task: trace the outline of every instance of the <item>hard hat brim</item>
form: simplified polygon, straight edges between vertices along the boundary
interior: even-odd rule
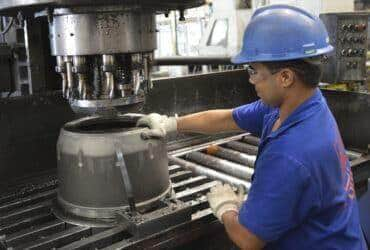
[[[327,54],[334,51],[334,47],[330,45],[327,46],[323,48],[319,49],[318,49],[313,53],[307,53],[306,55],[302,55],[302,53],[286,53],[283,57],[282,55],[260,54],[251,56],[241,52],[230,59],[233,64],[245,64],[255,62],[262,62],[277,61],[281,61],[298,59],[302,59]]]

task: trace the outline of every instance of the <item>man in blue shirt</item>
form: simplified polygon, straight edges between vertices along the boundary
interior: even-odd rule
[[[212,110],[177,118],[151,114],[141,119],[138,124],[148,126],[152,129],[146,136],[163,136],[172,132],[190,132],[215,133],[223,131],[238,131],[245,130],[261,137],[258,155],[255,165],[255,172],[251,187],[246,201],[242,203],[230,186],[221,184],[214,187],[208,195],[210,206],[216,216],[224,225],[230,239],[243,249],[367,249],[360,228],[358,211],[350,166],[336,122],[317,86],[321,75],[320,65],[324,54],[332,51],[325,28],[318,18],[301,9],[284,5],[274,5],[258,9],[254,14],[245,32],[243,50],[232,60],[236,63],[247,63],[251,82],[261,100],[230,110]]]

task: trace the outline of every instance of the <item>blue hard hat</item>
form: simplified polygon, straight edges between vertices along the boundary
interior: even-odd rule
[[[243,47],[239,54],[232,58],[232,62],[237,64],[254,62],[279,61],[289,60],[319,56],[331,52],[334,48],[329,43],[329,37],[326,29],[320,18],[302,9],[287,5],[272,5],[260,8],[255,11],[245,31],[243,39]]]

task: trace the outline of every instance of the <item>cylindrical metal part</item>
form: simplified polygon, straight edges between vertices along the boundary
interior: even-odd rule
[[[361,157],[362,154],[354,151],[348,150],[346,150],[346,153],[349,159],[349,160],[353,160],[357,158]]]
[[[85,100],[87,97],[87,81],[86,58],[82,56],[74,56],[73,59],[73,69],[72,67],[73,72],[77,74],[78,85],[78,89],[79,99]]]
[[[115,84],[114,79],[114,73],[113,75],[115,63],[115,59],[113,55],[102,55],[102,61],[103,67],[102,65],[103,70],[105,73],[105,83],[104,87],[102,91],[103,93],[102,97],[105,98],[113,99],[114,97]]]
[[[66,97],[67,87],[67,81],[66,68],[64,60],[65,59],[61,56],[57,56],[57,60],[56,73],[57,71],[60,75],[62,79],[62,93],[63,97]]]
[[[86,64],[86,58],[82,56],[73,56],[72,61],[73,59],[73,64],[75,67],[82,66]]]
[[[242,141],[243,141],[254,146],[257,146],[258,147],[260,143],[260,139],[257,137],[250,135],[246,135],[248,136],[244,136],[242,139]]]
[[[64,59],[66,67],[67,83],[66,98],[69,98],[71,95],[73,88],[73,83],[72,66],[72,58],[69,56],[65,56]]]
[[[213,146],[209,146],[206,150],[207,154],[212,155],[218,156],[218,157],[226,159],[237,162],[239,163],[253,168],[256,160],[256,156],[243,153],[230,149],[225,148],[217,145],[211,145]]]
[[[51,47],[53,55],[88,55],[105,54],[128,53],[151,51],[156,50],[156,33],[155,14],[151,12],[124,12],[120,11],[114,12],[107,12],[103,9],[96,8],[95,12],[85,13],[57,15],[54,16],[49,28],[51,33]],[[77,8],[74,12],[78,12]],[[114,8],[119,10],[119,7]]]
[[[109,55],[105,54],[106,55],[102,55],[102,61],[104,66],[109,66],[107,65],[113,66],[115,61],[114,58],[114,56],[113,55]]]
[[[188,169],[193,172],[193,173],[207,176],[213,179],[219,180],[236,186],[240,185],[244,186],[247,191],[250,189],[251,183],[248,182],[232,176],[205,167],[173,156],[169,156],[169,160],[171,164],[176,164]]]
[[[199,152],[192,152],[188,154],[187,153],[186,158],[200,164],[208,166],[214,169],[218,170],[235,177],[242,179],[246,179],[250,180],[251,177],[254,171],[253,169],[242,165],[238,164],[222,159],[212,156]]]
[[[157,139],[143,140],[140,134],[148,128],[137,128],[134,121],[126,116],[119,116],[114,118],[100,117],[88,117],[66,124],[61,130],[57,147],[58,177],[59,184],[58,195],[58,204],[68,213],[85,218],[101,219],[106,218],[114,218],[116,211],[128,208],[128,200],[121,169],[121,163],[116,152],[121,152],[123,156],[132,188],[137,209],[144,209],[153,205],[170,192],[170,181],[169,177],[167,153],[165,141]]]
[[[244,143],[236,141],[232,141],[224,144],[227,148],[229,148],[242,152],[247,153],[245,154],[257,155],[258,151],[258,147]]]

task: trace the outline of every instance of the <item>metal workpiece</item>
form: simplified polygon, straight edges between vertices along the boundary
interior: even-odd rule
[[[256,146],[251,145],[244,143],[236,141],[232,141],[224,144],[225,147],[229,148],[252,155],[257,155],[258,151],[258,147]]]
[[[253,168],[256,160],[256,156],[243,153],[217,145],[212,145],[207,148],[205,152],[210,155],[212,155],[232,161],[234,161],[246,166]]]
[[[172,156],[168,156],[169,162],[172,164],[180,165],[186,169],[188,169],[194,173],[200,175],[204,175],[210,178],[222,181],[236,186],[241,185],[247,190],[249,190],[251,185],[251,183],[245,180],[242,180],[238,178],[220,172],[188,161],[177,157]]]
[[[157,45],[156,37],[155,14],[150,12],[135,12],[131,11],[123,12],[101,12],[97,8],[95,12],[74,14],[58,15],[53,17],[53,21],[49,24],[51,47],[52,55],[68,55],[72,56],[77,55],[85,55],[135,53],[155,50]]]
[[[171,191],[170,184],[166,146],[164,141],[159,139],[143,140],[140,134],[148,128],[135,128],[135,122],[127,116],[113,117],[87,117],[66,124],[61,130],[57,146],[57,164],[59,185],[58,196],[58,206],[67,213],[83,218],[114,219],[116,211],[127,209],[131,199],[135,199],[137,209],[145,210],[153,206]],[[128,174],[123,177],[122,160]],[[127,191],[127,181],[129,177],[131,189]]]
[[[119,113],[136,113],[140,112],[144,103],[145,97],[144,95],[139,93],[138,95],[127,96],[123,98],[107,99],[96,99],[90,100],[70,99],[69,104],[71,108],[75,113],[83,116],[92,115],[103,115],[107,116],[111,115],[115,116]]]
[[[199,152],[193,152],[186,155],[186,159],[188,159],[197,163],[200,164],[210,167],[213,169],[221,171],[227,174],[241,179],[250,180],[251,177],[254,171],[253,169],[239,164],[235,163],[219,158],[212,156]]]

